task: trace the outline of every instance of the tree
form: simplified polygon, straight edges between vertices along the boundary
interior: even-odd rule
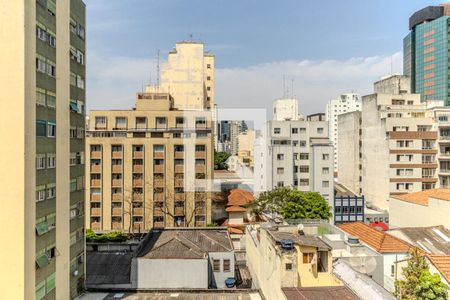
[[[331,216],[331,208],[323,197],[319,193],[311,192],[302,192],[293,188],[283,187],[277,187],[275,189],[261,193],[252,206],[254,214],[258,215],[264,212],[272,214],[277,213],[281,214],[286,219],[321,219],[328,220]]]
[[[225,170],[229,167],[228,166],[226,162],[227,160],[231,155],[232,154],[225,152],[215,152],[214,155],[214,169],[217,170]]]
[[[428,299],[443,300],[447,299],[447,292],[448,288],[441,280],[438,274],[431,275],[427,261],[416,247],[411,252],[411,258],[409,259],[406,267],[402,268],[404,279],[395,281],[396,296],[401,297],[401,299],[410,300],[423,300]]]

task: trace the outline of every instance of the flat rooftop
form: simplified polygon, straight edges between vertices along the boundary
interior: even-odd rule
[[[208,291],[206,292],[191,293],[185,292],[172,292],[144,293],[146,292],[134,293],[87,293],[80,297],[79,300],[178,300],[248,300],[263,300],[258,292],[251,291],[247,292],[242,291],[232,293],[228,292],[215,291],[215,292]]]

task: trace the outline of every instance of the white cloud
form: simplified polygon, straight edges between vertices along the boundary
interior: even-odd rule
[[[342,92],[355,91],[364,95],[371,93],[373,82],[391,72],[391,61],[393,72],[400,73],[402,69],[402,54],[398,52],[390,56],[380,56],[361,58],[352,58],[345,60],[327,60],[319,61],[311,60],[285,61],[260,64],[244,68],[216,68],[216,103],[222,107],[270,108],[272,100],[283,96],[283,73],[285,77],[286,86],[291,94],[291,78],[294,78],[294,95],[300,99],[300,109],[303,114],[318,112],[324,112],[327,101]],[[106,109],[129,108],[133,107],[135,103],[135,93],[141,89],[142,83],[148,83],[151,72],[152,82],[156,82],[156,61],[153,59],[110,56],[101,56],[91,50],[89,54],[88,85],[88,107],[92,109]]]
[[[246,68],[216,69],[216,102],[222,107],[263,107],[270,108],[273,100],[283,96],[283,73],[285,77],[285,85],[291,95],[292,86],[291,79],[294,79],[294,95],[300,99],[300,109],[303,114],[318,112],[324,112],[326,103],[332,98],[343,92],[354,91],[364,94],[371,94],[373,82],[383,76],[391,73],[391,60],[393,72],[401,73],[402,67],[402,54],[398,52],[390,56],[381,56],[362,58],[352,58],[345,60],[333,60],[315,61],[309,60],[276,62],[257,65]]]

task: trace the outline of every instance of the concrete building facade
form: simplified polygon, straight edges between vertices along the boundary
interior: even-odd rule
[[[143,232],[155,227],[188,226],[204,226],[211,222],[211,185],[213,174],[214,149],[213,142],[213,126],[211,105],[214,101],[212,97],[213,85],[214,63],[213,56],[205,54],[202,63],[193,64],[198,67],[190,71],[189,66],[198,59],[199,47],[203,50],[203,44],[182,42],[177,44],[176,51],[169,54],[169,61],[175,60],[177,52],[186,65],[183,69],[177,59],[176,68],[170,71],[163,70],[164,84],[160,87],[149,86],[145,92],[137,94],[136,108],[131,110],[92,111],[89,119],[86,157],[87,161],[86,172],[90,174],[86,181],[86,197],[91,200],[87,203],[86,216],[87,227],[97,231],[121,230],[126,231]],[[197,72],[203,65],[203,90],[208,92],[201,94],[203,110],[197,104],[197,95],[181,92],[187,88],[191,72]],[[173,73],[176,78],[181,76],[188,82],[182,82],[164,77]],[[177,99],[169,93],[157,92],[170,87],[170,91],[177,90]],[[194,79],[192,89],[197,89],[197,83]],[[187,55],[195,56],[190,59]]]
[[[338,116],[345,113],[355,111],[360,111],[362,106],[361,99],[360,95],[355,93],[345,93],[338,96],[338,98],[329,101],[326,107],[326,121],[328,121],[329,127],[329,135],[334,147],[334,172],[338,172],[338,127],[339,125],[338,120]]]
[[[294,121],[299,120],[300,116],[299,115],[299,103],[298,99],[290,98],[286,98],[288,99],[278,99],[273,102],[273,120],[276,121],[290,121],[288,120]]]
[[[388,202],[390,196],[432,189],[439,186],[440,181],[447,182],[446,173],[441,172],[439,162],[444,168],[447,164],[440,160],[445,160],[446,156],[438,154],[445,146],[439,148],[439,144],[444,145],[446,140],[445,122],[438,126],[439,115],[443,121],[449,112],[441,103],[436,106],[431,107],[429,102],[421,102],[419,94],[411,94],[409,88],[409,79],[405,76],[395,75],[384,79],[374,84],[374,94],[363,97],[361,117],[356,112],[339,116],[342,133],[338,142],[349,151],[346,153],[355,159],[346,159],[339,163],[339,181],[345,185],[357,189],[365,195],[367,203],[384,210],[389,208]]]
[[[7,29],[1,31],[0,35],[6,43],[0,49],[2,69],[0,73],[2,89],[0,132],[3,138],[0,161],[4,172],[0,175],[2,206],[0,221],[4,229],[0,235],[4,244],[1,257],[2,269],[0,273],[2,297],[6,299],[74,299],[83,291],[84,275],[84,222],[83,213],[84,196],[83,192],[84,172],[85,42],[85,5],[81,0],[63,1],[1,1],[2,10],[1,27]]]
[[[272,121],[268,122],[267,136],[267,144],[262,141],[257,141],[255,149],[255,165],[254,169],[255,179],[255,189],[261,191],[270,190],[275,187],[280,186],[291,186],[303,191],[311,191],[318,192],[324,196],[332,206],[333,192],[333,147],[328,138],[328,123],[311,118],[306,120],[290,121]]]

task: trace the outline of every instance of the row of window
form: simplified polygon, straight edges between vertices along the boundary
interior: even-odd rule
[[[115,128],[123,129],[127,127],[127,117],[121,117],[115,117]],[[95,127],[106,127],[107,123],[107,116],[95,116]],[[147,117],[135,117],[135,123],[137,128],[142,128],[147,126]],[[157,127],[162,126],[167,124],[167,117],[155,117],[155,123]],[[206,125],[206,117],[196,117],[195,121],[195,125],[198,126]],[[186,117],[175,117],[175,125],[180,126],[186,124]]]
[[[37,21],[36,30],[36,34],[38,39],[46,43],[52,47],[52,48],[56,48],[56,34],[52,31],[50,29],[46,28],[46,26],[38,22]]]
[[[75,74],[76,73],[71,72],[70,75],[70,83],[71,85],[79,88],[84,90],[85,86],[85,81],[83,76]]]
[[[85,106],[83,101],[75,100],[70,100],[69,107],[70,111],[73,112],[81,114],[84,114],[85,112]]]
[[[85,30],[84,26],[77,22],[73,19],[71,17],[70,24],[70,31],[77,36],[83,40],[85,39]]]
[[[84,163],[84,152],[71,152],[70,155],[70,166],[81,165],[85,164]]]
[[[124,138],[127,137],[127,133],[125,132],[101,131],[88,132],[88,136],[93,137],[109,138],[112,137],[120,137]],[[189,132],[176,132],[172,133],[172,138],[183,138],[183,139],[196,137],[197,139],[204,138],[208,137],[208,131],[198,131],[194,134]],[[150,137],[153,138],[164,138],[165,136],[163,132],[151,132]],[[144,132],[134,132],[132,135],[133,138],[144,138],[148,135]]]
[[[36,222],[36,232],[38,236],[40,236],[52,230],[56,227],[56,213],[52,213],[48,215],[37,219]]]
[[[294,186],[308,186],[309,184],[309,179],[299,179],[301,180],[296,179],[295,181],[294,179]],[[330,184],[329,185],[329,181],[322,181],[322,188],[329,188]],[[277,187],[283,187],[285,186],[284,181],[278,181],[277,183]]]
[[[212,266],[213,272],[230,272],[231,264],[230,259],[223,259],[222,262],[222,271],[220,267],[221,265],[221,260],[219,259],[212,259]]]
[[[56,125],[54,122],[41,120],[36,120],[36,136],[39,137],[44,137],[55,138],[56,136]],[[80,127],[72,127],[74,126],[70,127],[69,132],[70,138],[75,139],[83,139],[85,134],[85,129]]]
[[[70,138],[73,139],[83,139],[85,136],[85,129],[81,127],[70,126]]]
[[[284,160],[284,154],[277,154],[277,160]],[[322,154],[322,160],[329,160],[329,154]],[[300,159],[307,159],[309,158],[301,158],[303,154],[303,157],[309,157],[306,155],[308,155],[307,153],[301,153],[300,155]],[[297,156],[295,152],[294,154],[294,158],[297,159]]]
[[[73,192],[83,190],[85,187],[84,176],[80,176],[76,178],[70,180],[70,192]]]
[[[47,278],[36,285],[35,294],[35,298],[36,300],[40,300],[42,299],[55,288],[55,273],[51,274]]]
[[[341,213],[345,214],[349,213],[353,214],[356,213],[361,214],[363,209],[362,206],[335,206],[335,213],[337,214],[341,214]]]
[[[51,169],[56,167],[56,154],[54,153],[49,153],[45,154],[37,154],[36,157],[36,169],[40,170],[41,169]]]
[[[49,183],[45,185],[40,185],[36,187],[36,202],[44,201],[44,200],[48,199],[52,199],[56,197],[56,184],[54,183]]]
[[[36,104],[41,106],[45,106],[51,108],[55,108],[56,106],[56,95],[54,92],[40,88],[36,88]]]
[[[85,64],[85,58],[84,53],[80,50],[72,46],[70,48],[70,58],[80,64],[83,65]]]
[[[292,134],[306,133],[306,128],[292,128],[291,130]],[[316,130],[317,134],[323,134],[324,130],[325,129],[321,127],[317,127]],[[273,131],[275,135],[276,134],[281,134],[281,128],[276,127]]]

